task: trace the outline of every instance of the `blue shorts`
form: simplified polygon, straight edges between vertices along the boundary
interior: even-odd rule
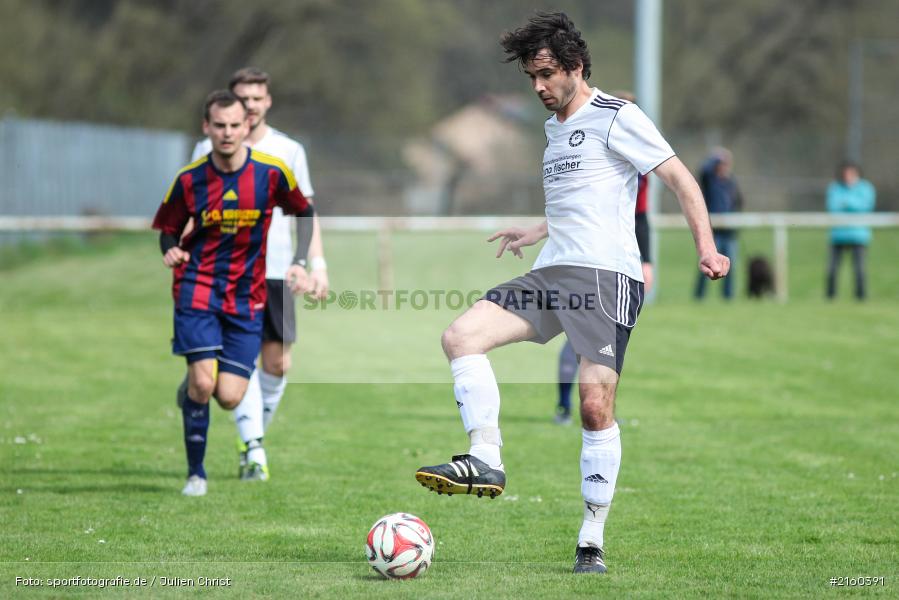
[[[262,312],[258,310],[254,318],[243,317],[217,312],[185,308],[176,308],[174,315],[174,336],[172,342],[173,354],[185,356],[188,363],[206,359],[218,359],[219,371],[232,373],[247,378],[251,376],[261,347],[263,319]]]

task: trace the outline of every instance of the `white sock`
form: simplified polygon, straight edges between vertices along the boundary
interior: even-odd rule
[[[266,429],[271,421],[278,407],[285,390],[287,384],[287,380],[286,376],[278,376],[270,374],[261,369],[256,369],[259,373],[259,380],[262,394],[263,412],[263,428]]]
[[[578,545],[603,547],[603,536],[604,526],[612,500],[619,470],[621,458],[620,432],[617,423],[608,428],[598,431],[583,430],[582,437],[583,441],[581,457],[582,493],[585,503],[583,523],[578,538]]]
[[[469,434],[471,442],[469,453],[495,468],[502,466],[500,454],[501,440],[498,425],[500,398],[497,383],[489,361],[485,354],[475,354],[456,358],[450,364],[454,380],[454,392],[465,430]]]
[[[261,438],[264,434],[262,393],[259,378],[260,369],[256,368],[251,376],[244,397],[233,412],[240,438],[244,443]]]
[[[267,459],[266,454],[260,439],[249,441],[248,446],[247,459],[248,463],[256,463],[265,466],[267,465]]]

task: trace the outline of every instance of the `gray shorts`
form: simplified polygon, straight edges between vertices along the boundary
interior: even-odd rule
[[[285,345],[293,344],[296,340],[296,323],[294,297],[282,279],[266,279],[267,296],[264,314],[263,341],[275,341]]]
[[[530,341],[544,344],[564,331],[578,355],[613,369],[620,375],[631,330],[635,325],[644,299],[644,284],[619,273],[587,267],[569,266],[552,266],[535,270],[489,290],[483,298],[522,317],[534,327],[536,334]]]

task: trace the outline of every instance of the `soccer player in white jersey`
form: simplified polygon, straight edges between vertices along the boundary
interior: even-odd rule
[[[619,430],[614,418],[614,398],[629,335],[636,322],[643,296],[643,277],[634,226],[638,174],[653,172],[675,193],[692,232],[700,271],[713,280],[727,275],[729,260],[716,250],[703,197],[697,183],[650,120],[637,106],[587,86],[591,63],[586,44],[565,13],[539,13],[522,28],[505,35],[501,41],[509,62],[518,61],[544,106],[553,113],[545,123],[546,143],[543,164],[546,221],[531,229],[509,228],[495,233],[488,241],[501,240],[497,257],[508,251],[521,258],[523,248],[548,238],[530,272],[492,289],[444,331],[441,341],[452,370],[456,402],[471,443],[468,453],[454,456],[449,463],[418,469],[416,479],[424,486],[440,493],[496,497],[504,490],[506,479],[500,453],[502,444],[498,422],[500,402],[498,386],[486,353],[505,344],[528,340],[543,344],[564,330],[579,356],[579,390],[582,425],[581,482],[584,510],[575,553],[574,573],[605,573],[603,529],[613,495],[621,457]]]
[[[275,207],[268,235],[266,257],[266,274],[267,298],[264,320],[261,366],[254,371],[245,396],[234,412],[239,436],[239,477],[245,480],[267,480],[269,476],[266,454],[262,444],[264,434],[281,400],[287,384],[286,374],[291,365],[290,346],[296,339],[295,310],[291,293],[309,293],[320,299],[326,297],[329,285],[318,216],[308,219],[296,219],[297,249],[294,253],[291,237],[292,219],[284,215],[280,208]],[[229,89],[247,104],[251,130],[244,143],[256,150],[279,158],[292,170],[302,193],[309,199],[314,195],[303,145],[267,124],[266,115],[272,104],[269,74],[252,67],[235,71],[229,83]],[[206,139],[197,144],[192,155],[194,160],[210,151],[210,141]],[[308,260],[304,250],[308,247]]]

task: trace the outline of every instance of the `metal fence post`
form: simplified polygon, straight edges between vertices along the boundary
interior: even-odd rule
[[[788,236],[786,223],[780,218],[776,218],[773,225],[774,235],[775,277],[776,297],[779,302],[784,303],[788,301]]]
[[[378,278],[377,282],[379,290],[389,290],[393,289],[393,265],[392,252],[391,233],[392,225],[389,219],[385,219],[378,229],[377,239],[378,251]]]

